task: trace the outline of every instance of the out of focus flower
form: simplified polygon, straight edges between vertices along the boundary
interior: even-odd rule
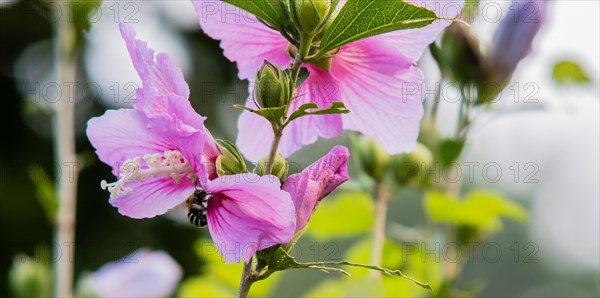
[[[347,167],[347,163],[350,155],[347,148],[340,146],[336,146],[326,155],[305,169],[300,173],[292,175],[284,182],[282,189],[290,193],[296,209],[296,232],[300,231],[305,228],[320,202],[324,198],[336,189],[336,188],[349,179]]]
[[[151,251],[147,249],[140,249],[123,259],[103,265],[100,269],[88,276],[84,282],[85,291],[100,297],[168,297],[176,288],[182,277],[182,269],[170,255],[163,251]]]
[[[186,201],[199,186],[210,195],[206,215],[211,236],[227,262],[248,261],[256,251],[276,244],[289,242],[293,236],[295,225],[294,207],[289,194],[280,189],[280,180],[272,176],[260,177],[254,174],[242,174],[217,177],[214,164],[220,152],[216,143],[204,126],[204,118],[194,111],[188,99],[189,91],[180,69],[164,54],[155,55],[145,42],[135,39],[135,30],[123,22],[120,27],[134,64],[143,82],[143,87],[137,90],[137,101],[133,109],[123,109],[107,112],[102,116],[92,119],[88,123],[87,135],[101,161],[113,167],[113,172],[119,179],[113,183],[102,182],[102,187],[109,190],[111,194],[110,203],[117,208],[121,214],[134,218],[145,218],[163,214],[170,209]]]
[[[493,59],[492,63],[495,70],[501,72],[506,76],[510,76],[516,68],[518,63],[531,52],[532,42],[542,26],[545,23],[548,0],[513,0],[507,14],[501,22],[499,27],[494,34],[493,41]]]
[[[413,182],[424,183],[425,178],[424,172],[431,167],[434,161],[434,157],[429,148],[419,142],[414,151],[408,154],[403,154],[394,156],[390,166],[393,173],[393,176],[399,185],[404,185]]]
[[[353,141],[358,160],[362,170],[369,176],[377,181],[382,181],[384,178],[391,160],[391,156],[385,152],[381,146],[376,141],[364,136],[357,136]]]
[[[532,42],[546,20],[547,0],[513,0],[509,12],[502,20],[493,38],[492,51],[488,53],[482,51],[480,42],[468,26],[461,23],[453,23],[445,33],[439,47],[435,46],[431,47],[432,54],[437,61],[444,78],[464,84],[473,84],[478,87],[478,103],[491,102],[504,88],[509,81],[519,62],[531,52]]]
[[[306,65],[311,74],[298,91],[299,97],[291,103],[289,111],[292,112],[305,103],[315,103],[321,108],[328,108],[332,102],[343,101],[351,113],[343,115],[323,115],[303,117],[292,122],[283,135],[280,150],[286,158],[306,145],[316,142],[319,137],[332,138],[339,136],[343,129],[358,131],[375,139],[390,153],[408,152],[414,148],[423,111],[422,102],[425,93],[418,90],[423,84],[423,75],[415,65],[425,47],[435,40],[439,32],[448,25],[450,21],[437,21],[423,28],[399,31],[368,38],[342,47],[331,63],[329,72],[313,65]],[[220,40],[225,56],[237,63],[240,79],[253,80],[255,71],[265,59],[281,67],[287,67],[293,61],[288,52],[289,43],[280,33],[265,26],[254,17],[221,1],[209,0],[192,1],[200,18],[200,24],[205,33],[211,37]],[[237,143],[247,158],[253,161],[259,161],[268,150],[273,138],[272,126],[258,115],[243,111],[238,123],[239,133]],[[455,17],[464,1],[411,1],[418,5],[423,4],[443,17]],[[248,104],[255,109],[253,101],[249,100]]]
[[[24,255],[20,255],[14,259],[13,265],[8,273],[8,286],[10,287],[12,295],[17,298],[34,297],[47,297],[51,295],[52,288],[51,271],[48,264]]]

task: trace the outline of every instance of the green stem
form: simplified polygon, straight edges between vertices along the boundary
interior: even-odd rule
[[[303,63],[303,59],[301,55],[299,54],[297,54],[294,60],[293,64],[291,68],[291,77],[295,90],[298,80],[300,71]]]
[[[73,253],[71,249],[75,247],[76,192],[77,188],[77,158],[75,149],[74,100],[72,92],[63,91],[56,108],[54,116],[55,152],[55,159],[59,168],[64,172],[64,166],[74,170],[69,172],[69,176],[58,177],[56,192],[59,200],[59,206],[57,214],[54,242],[62,248],[67,247],[68,255],[54,256],[58,261],[54,263],[54,297],[72,297],[74,271],[73,266]],[[61,17],[57,23],[56,30],[57,37],[56,44],[57,84],[62,87],[66,87],[76,81],[76,59],[73,53],[73,47],[75,43],[76,33],[68,17]],[[56,252],[60,253],[61,249]]]
[[[460,87],[461,98],[462,96],[460,107],[457,126],[456,139],[463,141],[466,139],[466,135],[470,124],[470,116],[471,102],[471,98],[466,96],[465,90],[465,86]]]
[[[301,59],[303,59],[309,56],[311,48],[313,43],[314,35],[305,34],[301,34],[300,43],[300,48],[298,53]]]
[[[390,200],[390,195],[384,183],[385,182],[379,182],[374,193],[376,203],[375,216],[375,223],[373,233],[374,240],[371,259],[371,263],[375,266],[381,266],[383,250],[385,241],[386,231],[385,233],[386,227],[385,226],[387,213]],[[371,276],[377,279],[381,278],[381,272],[377,271],[371,271]]]
[[[239,288],[238,297],[247,297],[252,285],[263,270],[265,266],[258,266],[253,269],[252,260],[249,262],[244,264]],[[296,92],[296,86],[301,68],[303,63],[303,58],[307,56],[312,45],[312,37],[303,36],[301,39],[301,45],[300,50],[296,56],[291,67],[291,77],[294,88],[294,95]],[[265,167],[264,175],[270,175],[273,169],[275,160],[277,156],[278,150],[283,134],[283,130],[285,126],[283,122],[278,125],[274,125],[273,128],[274,137]]]
[[[431,121],[434,125],[437,121],[437,116],[441,99],[441,93],[442,85],[445,81],[442,79],[439,86],[436,86],[436,91],[434,101],[431,108],[431,112],[430,117]]]
[[[238,297],[244,298],[247,297],[249,292],[252,285],[256,280],[256,278],[264,268],[259,268],[253,269],[252,258],[248,263],[244,263],[244,267],[243,268],[239,286]],[[280,129],[274,127],[274,131],[275,135],[270,151],[268,159],[265,166],[265,175],[271,175],[274,163],[278,150],[279,145],[281,140],[282,134]]]
[[[274,138],[270,151],[265,167],[265,171],[264,174],[269,176],[272,172],[274,166],[274,162],[276,158],[278,152],[278,148],[281,140],[282,134],[282,130],[277,128],[274,132],[275,135]]]
[[[252,257],[249,262],[244,264],[240,281],[239,289],[238,293],[238,297],[244,298],[248,296],[250,289],[255,280],[256,276],[253,271],[254,271],[252,267]]]

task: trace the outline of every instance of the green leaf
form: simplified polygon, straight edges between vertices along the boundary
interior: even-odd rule
[[[364,235],[361,239],[351,246],[345,253],[343,257],[345,259],[357,263],[366,263],[370,262],[372,258],[373,242],[371,235]],[[400,266],[404,265],[403,262],[402,247],[392,241],[386,240],[384,243],[382,254],[382,262],[381,266],[388,268],[396,268],[400,269]],[[357,268],[352,268],[348,270],[352,275],[354,277],[368,277],[369,273]]]
[[[245,106],[236,104],[232,106],[235,108],[246,110],[261,116],[266,119],[271,123],[275,125],[276,124],[284,117],[287,106],[272,108],[262,108],[258,110],[256,110],[249,108]]]
[[[238,7],[246,11],[267,22],[271,25],[275,27],[276,29],[280,29],[284,27],[287,19],[284,9],[282,5],[279,0],[254,0],[250,1],[246,0],[223,0],[223,1]]]
[[[576,85],[583,85],[591,83],[590,78],[580,65],[572,61],[564,60],[556,63],[553,68],[552,75],[553,80],[559,85],[567,85],[571,84]]]
[[[331,267],[325,266],[323,262],[300,263],[298,262],[286,252],[283,248],[279,247],[273,254],[271,259],[268,263],[268,267],[267,270],[256,278],[256,281],[264,280],[271,276],[274,273],[290,269],[310,269],[319,270],[324,272],[328,272],[332,271],[339,272],[345,275],[350,276],[350,274],[342,269]]]
[[[237,295],[237,292],[234,287],[223,284],[221,280],[215,277],[208,275],[206,276],[194,277],[184,280],[180,286],[179,291],[178,289],[177,297],[196,297],[200,294],[204,297],[233,297]]]
[[[310,288],[304,297],[350,297],[347,292],[349,287],[352,283],[352,279],[327,279],[319,284]]]
[[[499,231],[502,228],[501,217],[504,217],[519,221],[524,221],[527,217],[526,211],[521,207],[515,203],[510,201],[499,193],[482,190],[476,190],[472,192],[462,201],[452,198],[441,192],[428,192],[425,198],[425,208],[428,215],[434,221],[473,227],[489,232]]]
[[[323,200],[320,204],[318,209],[313,216],[310,222],[306,233],[318,240],[324,240],[354,237],[360,234],[370,233],[372,229],[374,221],[373,211],[374,205],[371,196],[364,192],[350,191],[341,191]],[[360,216],[357,216],[357,210],[360,210]]]
[[[210,239],[200,239],[194,245],[195,252],[204,265],[199,275],[187,279],[183,281],[177,293],[176,297],[196,297],[200,294],[204,297],[229,297],[237,295],[239,283],[240,274],[242,270],[242,263],[236,264],[226,264],[224,260]],[[279,276],[275,276],[266,281],[253,285],[251,289],[250,296],[255,297],[269,297],[279,281]]]
[[[417,28],[420,28],[430,24],[434,21],[440,19],[435,13],[425,8],[419,7],[401,0],[348,0],[332,24],[324,34],[319,51],[319,56],[349,43],[372,36],[387,33],[392,31]]]
[[[443,166],[445,166],[457,161],[464,147],[464,142],[451,139],[446,139],[440,143],[439,148],[439,159]]]
[[[56,193],[54,184],[50,182],[48,174],[44,171],[42,167],[34,164],[35,165],[30,165],[29,172],[30,178],[35,186],[36,193],[36,197],[38,201],[42,206],[46,213],[48,220],[52,223],[54,223],[56,219],[56,215],[58,211],[59,203]]]
[[[439,264],[434,257],[423,259],[422,255],[427,252],[420,252],[420,245],[414,243],[405,243],[399,244],[392,241],[385,241],[382,258],[382,266],[388,268],[401,269],[403,273],[413,278],[426,280],[434,288],[439,288],[442,279],[438,272],[440,268]],[[414,287],[413,283],[409,280],[398,280],[387,276],[383,276],[383,284],[386,294],[380,296],[393,297],[426,297],[430,294],[420,287]],[[372,257],[373,242],[371,237],[365,237],[349,248],[345,254],[344,259],[350,260],[355,263],[369,263]],[[373,281],[373,278],[363,270],[359,270],[359,268],[349,268],[348,272],[352,274],[352,280],[363,278]]]
[[[350,112],[345,106],[343,102],[333,102],[330,108],[318,110],[318,105],[314,103],[305,104],[299,107],[295,112],[291,114],[288,120],[286,125],[292,121],[298,118],[309,115],[315,115],[338,114],[346,114]]]
[[[91,28],[90,16],[95,13],[99,13],[100,6],[102,2],[101,0],[90,0],[84,1],[78,0],[80,1],[74,1],[68,2],[69,8],[70,10],[72,7],[73,19],[73,25],[76,32],[76,38],[75,43],[73,49],[73,54],[77,53],[77,52],[83,43],[85,35]]]
[[[309,269],[320,270],[326,272],[338,272],[348,276],[351,276],[348,272],[342,269],[330,266],[347,266],[358,267],[382,272],[388,275],[402,277],[409,280],[422,287],[431,290],[430,285],[416,280],[404,275],[400,270],[394,270],[383,268],[378,266],[353,263],[345,261],[327,262],[319,262],[299,263],[286,252],[283,248],[279,248],[273,255],[266,272],[257,277],[257,281],[266,279],[271,275],[276,272],[291,269]]]

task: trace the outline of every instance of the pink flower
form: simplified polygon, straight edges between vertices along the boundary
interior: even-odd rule
[[[425,93],[423,89],[423,75],[415,65],[425,47],[435,40],[440,31],[451,22],[437,21],[426,27],[394,32],[361,40],[342,47],[338,55],[334,57],[330,71],[326,72],[310,65],[306,66],[311,74],[298,91],[299,96],[292,104],[291,112],[304,103],[316,103],[322,108],[326,108],[336,101],[343,101],[351,112],[345,115],[308,116],[294,121],[284,132],[280,150],[284,156],[289,156],[304,146],[315,142],[319,137],[332,138],[339,136],[343,129],[358,131],[375,139],[390,153],[409,152],[415,147],[419,128],[419,123],[423,113],[422,103]],[[237,63],[240,79],[252,80],[256,70],[265,59],[282,67],[288,67],[292,60],[287,51],[288,41],[277,32],[260,23],[253,15],[220,1],[210,0],[195,0],[194,4],[202,28],[207,35],[220,41],[226,57]],[[243,112],[238,123],[239,132],[237,144],[248,159],[256,162],[267,152],[273,138],[271,127],[267,121],[249,112]],[[455,17],[460,11],[464,1],[423,1],[413,0],[417,4],[426,6],[442,17]],[[251,98],[247,105],[256,108]]]
[[[154,55],[154,51],[144,42],[135,39],[135,31],[129,25],[121,23],[120,28],[135,66],[143,82],[143,87],[137,91],[137,102],[133,108],[108,111],[102,116],[92,119],[88,122],[87,135],[101,161],[113,167],[113,172],[119,179],[113,183],[102,182],[102,186],[111,192],[110,202],[123,215],[134,218],[155,217],[184,202],[199,186],[211,194],[206,215],[213,240],[228,262],[235,262],[241,259],[248,261],[255,251],[280,243],[289,242],[293,236],[295,225],[294,207],[289,194],[281,190],[279,180],[272,176],[259,177],[253,174],[226,176],[212,180],[211,166],[207,167],[221,153],[204,125],[204,118],[194,111],[188,99],[189,91],[181,72],[165,54]]]
[[[349,179],[347,168],[347,163],[350,155],[347,148],[342,146],[336,146],[326,155],[305,169],[300,174],[291,175],[283,184],[282,189],[290,193],[296,209],[296,232],[301,230],[306,226],[321,200],[332,192],[340,185]]]
[[[150,251],[146,249],[140,249],[121,260],[103,265],[100,269],[90,275],[85,281],[84,287],[90,290],[95,296],[102,297],[168,297],[176,288],[183,274],[181,267],[166,252],[160,251]]]

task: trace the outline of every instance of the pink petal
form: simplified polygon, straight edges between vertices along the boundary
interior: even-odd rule
[[[300,174],[291,175],[284,183],[282,189],[289,193],[295,206],[297,216],[296,231],[302,230],[307,224],[321,200],[332,192],[340,185],[349,179],[347,168],[347,162],[349,158],[349,154],[348,149],[342,146],[336,146],[326,155],[305,169]]]
[[[451,21],[443,20],[435,21],[431,24],[422,28],[396,31],[381,35],[369,38],[375,40],[379,41],[394,47],[402,54],[408,57],[413,61],[419,60],[425,48],[430,44],[435,41],[442,30],[451,24]],[[407,1],[419,6],[427,8],[435,12],[438,16],[448,18],[454,18],[459,16],[465,2],[456,0],[449,1],[436,0],[438,1],[429,0],[425,1],[421,0],[409,0]]]
[[[149,126],[154,129],[158,135],[167,142],[172,149],[180,152],[190,164],[199,178],[201,183],[205,183],[208,177],[206,165],[203,161],[203,153],[208,139],[212,140],[203,124],[204,118],[196,114],[187,100],[182,100],[178,96],[171,94],[160,100],[167,105],[167,109],[172,113],[166,113],[156,114],[149,118]],[[183,120],[194,117],[194,126],[190,125]]]
[[[126,186],[132,188],[131,194],[121,196],[116,199],[110,199],[109,201],[113,206],[118,208],[119,213],[125,216],[137,219],[145,218],[149,218],[166,213],[169,210],[184,202],[195,191],[195,185],[188,179],[182,179],[180,183],[176,184],[172,178],[158,178],[140,182],[130,182]]]
[[[293,108],[296,108],[305,103],[316,103],[322,109],[331,107],[332,103],[342,101],[340,94],[341,88],[338,82],[334,79],[330,73],[308,65],[310,73],[308,78],[298,90],[298,98],[294,101]],[[303,127],[304,130],[316,130],[321,137],[329,139],[334,138],[340,135],[342,131],[342,119],[340,114],[328,115],[306,116],[313,122],[314,127]],[[306,145],[306,142],[301,145]]]
[[[243,111],[238,120],[238,133],[236,143],[245,158],[253,162],[257,162],[262,158],[268,155],[274,137],[271,125],[267,120],[250,112]]]
[[[165,151],[171,149],[168,145],[156,131],[148,128],[148,120],[143,113],[132,109],[122,109],[118,110],[109,110],[102,116],[93,118],[88,121],[86,133],[100,160],[108,165],[113,167],[113,173],[117,173],[126,160],[136,157],[142,157],[147,154],[161,154]]]
[[[343,115],[344,128],[360,132],[377,140],[388,152],[393,154],[411,151],[416,144],[420,121],[423,114],[422,100],[424,96],[423,87],[423,77],[420,71],[412,65],[412,60],[398,53],[396,49],[381,43],[373,39],[366,39],[344,47],[334,61],[331,72],[343,87],[341,91],[341,97],[351,113]]]
[[[215,244],[225,259],[227,263],[243,261],[248,262],[255,252],[281,243],[288,243],[293,238],[295,227],[295,215],[294,206],[288,193],[280,189],[279,179],[273,176],[265,176],[261,177],[251,173],[221,177],[206,184],[205,189],[214,195],[209,201],[207,217],[209,230]]]
[[[288,157],[302,148],[317,141],[319,137],[330,139],[339,136],[342,131],[342,115],[316,115],[314,116],[306,116],[293,121],[284,131],[279,149],[283,156]],[[238,127],[239,131],[237,144],[244,156],[251,161],[256,162],[267,155],[273,141],[273,133],[270,123],[265,119],[250,112],[243,111],[238,121]],[[298,97],[293,99],[290,109],[290,114],[300,106],[307,103],[315,103],[321,108],[330,108],[333,102],[342,101],[339,95],[340,87],[330,74],[321,70],[309,66],[311,74],[298,91]],[[247,106],[254,109],[258,108],[253,100],[249,98]]]
[[[203,131],[197,130],[164,115],[158,116],[148,120],[142,112],[130,109],[124,109],[115,111],[108,111],[102,116],[91,119],[88,123],[87,134],[100,159],[107,164],[113,167],[113,173],[119,177],[120,168],[124,165],[126,160],[151,154],[162,154],[166,151],[178,150],[192,166],[201,182],[205,182],[207,178],[200,154],[206,140],[206,136]],[[124,195],[110,201],[113,206],[118,207],[121,214],[134,218],[152,217],[163,213],[184,201],[194,191],[194,184],[188,179],[183,179],[181,183],[177,185],[172,178],[160,178],[156,179],[148,179],[143,182],[129,182],[124,186],[132,189],[132,194]]]
[[[138,90],[138,97],[140,101],[136,104],[135,108],[143,111],[150,118],[149,122],[159,134],[184,155],[197,172],[201,182],[205,181],[208,173],[209,178],[215,178],[214,162],[220,153],[216,144],[205,128],[204,123],[205,118],[196,113],[188,99],[189,95],[189,90],[181,71],[165,54],[158,54],[155,62],[154,50],[148,47],[146,42],[134,38],[136,34],[133,28],[125,23],[120,23],[121,34],[125,40],[133,62],[144,84],[143,88]],[[207,164],[211,171],[207,171]],[[208,147],[203,145],[208,142]]]
[[[136,106],[143,106],[148,98],[158,95],[163,95],[171,93],[176,94],[185,99],[189,99],[189,88],[184,79],[181,69],[175,65],[171,59],[165,53],[159,53],[155,58],[155,54],[154,50],[148,47],[147,43],[136,39],[136,32],[129,24],[122,22],[119,25],[123,39],[124,39],[133,62],[134,66],[142,80],[143,87],[138,90],[138,96]]]
[[[216,166],[216,161],[221,153],[220,149],[217,144],[214,138],[207,129],[207,136],[206,141],[204,145],[204,149],[202,153],[202,162],[205,166],[205,170],[208,176],[208,180],[213,180],[219,177],[218,176]]]
[[[212,38],[220,41],[226,57],[232,61],[237,62],[240,79],[253,79],[257,69],[265,59],[282,67],[287,67],[292,60],[287,53],[288,41],[277,32],[267,27],[258,21],[255,16],[225,2],[213,0],[193,0],[193,4],[199,17],[200,25],[205,33]]]
[[[206,131],[204,124],[206,118],[198,114],[193,108],[189,100],[178,95],[170,93],[172,94],[166,94],[154,96],[146,104],[143,109],[146,114],[150,118],[161,115],[167,115],[179,121],[184,125],[189,127],[191,129]]]

